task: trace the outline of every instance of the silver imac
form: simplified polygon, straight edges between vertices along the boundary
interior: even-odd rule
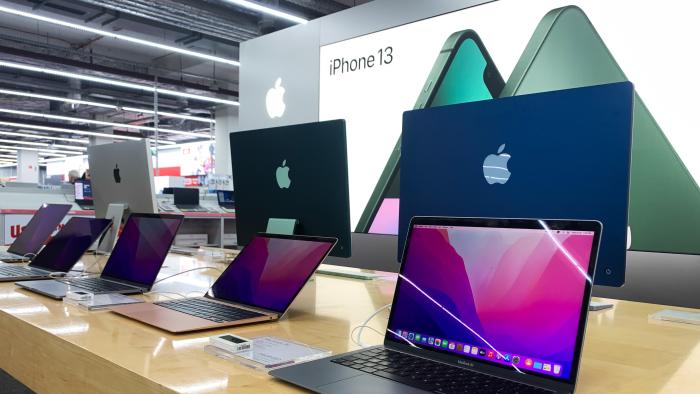
[[[131,141],[98,145],[88,147],[88,159],[92,183],[95,214],[97,218],[105,218],[109,204],[120,204],[124,206],[124,219],[132,212],[141,213],[158,213],[153,176],[153,168],[149,143],[147,139],[136,141]]]

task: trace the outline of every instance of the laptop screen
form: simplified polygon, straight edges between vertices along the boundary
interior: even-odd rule
[[[65,225],[46,245],[29,265],[33,267],[44,269],[53,272],[68,272],[89,248],[109,226],[113,222],[109,219],[97,219],[78,217],[72,217]]]
[[[417,225],[413,226],[397,288],[391,315],[387,340],[410,344],[433,351],[447,353],[509,368],[516,368],[520,371],[568,381],[578,361],[580,328],[585,318],[584,301],[586,286],[590,281],[589,266],[596,236],[593,231],[577,231],[524,228]]]
[[[74,188],[75,200],[80,202],[89,201],[93,201],[91,181],[89,180],[76,180],[74,184]]]
[[[199,204],[199,190],[194,188],[173,188],[174,204],[177,205],[195,205]]]
[[[221,191],[217,191],[217,196],[219,205],[220,204],[228,204],[230,205],[234,203],[234,200],[233,191],[227,191],[219,190]]]
[[[183,217],[179,215],[132,214],[127,221],[121,234],[102,273],[102,277],[121,280],[140,285],[150,288],[155,280],[170,249]]]
[[[16,239],[8,249],[8,252],[19,255],[36,254],[48,239],[71,208],[71,205],[63,204],[43,204],[40,208],[34,215],[23,229]]]
[[[211,295],[216,298],[283,313],[288,307],[335,244],[335,239],[323,238],[262,236],[258,235],[246,246],[212,286]]]

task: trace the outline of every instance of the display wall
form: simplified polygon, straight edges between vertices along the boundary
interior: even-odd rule
[[[700,26],[692,21],[700,15],[700,7],[691,2],[669,0],[661,8],[655,2],[581,0],[575,1],[546,0],[535,1],[501,0],[324,46],[319,51],[319,120],[345,118],[348,125],[348,140],[352,223],[357,225],[401,132],[402,113],[415,107],[422,89],[432,89],[427,80],[442,48],[452,33],[472,29],[483,43],[486,55],[491,57],[503,80],[507,81],[539,24],[551,10],[568,5],[577,5],[592,23],[594,30],[574,25],[577,21],[561,18],[551,22],[571,26],[554,28],[554,39],[567,39],[562,31],[579,36],[570,42],[573,51],[588,51],[587,33],[596,31],[647,106],[650,112],[695,180],[700,179],[700,159],[695,152],[700,140],[693,97],[700,83],[693,75],[700,66],[700,53],[691,50],[700,34]],[[372,232],[395,234],[397,201],[385,200]],[[673,245],[666,248],[640,245],[641,250],[696,252],[693,248]],[[462,79],[452,82],[468,85],[469,74],[463,69]],[[693,193],[692,187],[681,193]]]
[[[521,1],[516,0],[480,1],[377,0],[357,7],[243,43],[241,47],[240,128],[245,130],[335,118],[348,119],[348,134],[353,222],[357,223],[398,138],[402,111],[412,109],[441,47],[450,33],[470,28],[477,32],[503,79],[507,81],[539,22],[553,8],[573,4],[580,6],[637,90],[673,148],[668,153],[677,152],[675,171],[687,175],[686,190],[697,192],[696,180],[700,175],[700,161],[692,154],[698,140],[693,94],[699,83],[693,72],[700,64],[694,41],[700,27],[694,22],[700,14],[700,6],[685,1],[649,2],[586,0],[568,2],[553,0]],[[598,289],[599,295],[679,304],[700,296],[691,278],[700,274],[698,257],[632,253],[628,259],[628,281],[622,289]],[[348,265],[385,269],[396,254],[387,253],[392,237],[368,234],[367,242],[353,242],[353,257]],[[271,118],[266,111],[265,97],[280,76],[285,88],[286,113]],[[331,59],[365,57],[374,54],[376,65],[347,73],[331,72]],[[378,51],[391,45],[393,58],[391,63],[377,66]],[[698,235],[697,227],[685,219],[686,240]],[[678,230],[678,226],[659,228],[666,233]],[[697,205],[698,199],[689,195],[685,202]],[[663,179],[665,172],[657,170],[654,179]],[[686,204],[673,213],[683,215]],[[687,219],[698,212],[686,212]]]

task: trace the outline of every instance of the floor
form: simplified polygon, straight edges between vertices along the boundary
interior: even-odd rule
[[[3,370],[0,369],[0,394],[32,394],[33,392],[28,388],[8,374]]]

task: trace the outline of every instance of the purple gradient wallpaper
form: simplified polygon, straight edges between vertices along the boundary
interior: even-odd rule
[[[399,217],[399,212],[400,198],[385,198],[379,208],[373,220],[370,228],[368,232],[374,234],[398,235]]]
[[[152,286],[160,270],[174,240],[183,217],[176,215],[144,215],[132,214],[127,221],[121,234],[103,270],[101,275],[137,283],[148,287]]]
[[[521,370],[567,379],[571,374],[586,282],[588,268],[594,237],[593,232],[554,231],[549,234],[543,230],[534,229],[415,226],[402,274],[407,280],[400,280],[389,326],[391,330],[406,338],[418,338],[418,344],[448,352],[458,350],[465,356],[503,365],[515,365]],[[452,316],[436,305],[440,303]],[[446,340],[449,346],[439,346]],[[393,334],[390,339],[401,340]],[[478,336],[464,326],[471,328]]]
[[[215,297],[279,312],[284,312],[334,245],[333,241],[329,242],[256,236],[239,254],[215,283],[212,287],[212,292]]]
[[[8,252],[20,255],[32,254],[36,254],[46,242],[70,209],[72,205],[62,204],[43,204],[40,208],[33,216],[17,238],[8,249]]]

